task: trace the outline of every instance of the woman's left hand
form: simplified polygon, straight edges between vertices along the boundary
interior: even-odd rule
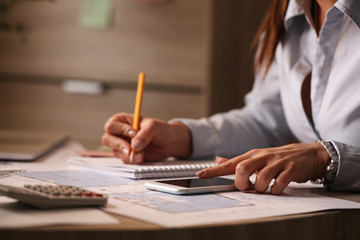
[[[201,178],[208,178],[235,173],[235,185],[237,189],[243,191],[254,187],[257,192],[262,193],[267,190],[272,180],[275,179],[274,183],[271,187],[272,194],[281,194],[291,181],[300,183],[319,178],[322,176],[323,171],[330,162],[330,157],[326,151],[320,143],[296,143],[272,148],[258,149],[254,149],[244,154],[231,159],[219,157],[216,158],[217,165],[200,171],[196,174]],[[252,184],[249,178],[253,173],[257,173],[255,184]]]

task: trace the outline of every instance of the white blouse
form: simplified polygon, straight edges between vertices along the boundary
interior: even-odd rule
[[[318,37],[313,26],[311,18],[311,0],[290,0],[285,19],[285,35],[277,48],[274,62],[265,78],[260,73],[256,78],[252,91],[246,97],[246,107],[196,120],[188,119],[180,119],[191,129],[193,140],[193,158],[222,156],[227,157],[234,157],[251,149],[278,146],[293,142],[314,142],[319,139],[331,141],[338,152],[340,163],[336,179],[330,188],[337,190],[360,191],[360,185],[360,12],[360,0],[340,0],[328,11],[326,19]],[[302,104],[301,91],[302,84],[305,78],[311,71],[311,103],[313,124],[308,120]]]

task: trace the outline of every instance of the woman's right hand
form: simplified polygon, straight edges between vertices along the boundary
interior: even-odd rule
[[[102,137],[102,144],[112,149],[113,149],[115,156],[121,159],[126,163],[130,163],[129,152],[130,154],[130,149],[134,149],[136,153],[132,162],[136,164],[146,161],[152,161],[163,160],[171,156],[181,158],[188,158],[191,154],[191,135],[187,126],[179,122],[169,123],[161,120],[149,118],[142,118],[140,124],[140,128],[137,133],[132,126],[133,120],[133,114],[120,113],[114,115],[108,119],[104,127],[105,131]]]

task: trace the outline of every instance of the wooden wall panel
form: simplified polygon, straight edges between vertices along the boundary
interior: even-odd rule
[[[159,4],[146,4],[133,0],[113,0],[113,24],[107,29],[90,29],[82,27],[79,22],[83,0],[61,0],[51,3],[43,1],[35,2],[20,1],[12,11],[11,17],[32,27],[33,31],[28,36],[27,43],[22,43],[16,35],[0,32],[0,128],[35,130],[59,130],[67,132],[77,138],[95,141],[101,136],[106,118],[117,112],[133,112],[137,76],[139,71],[143,71],[147,75],[143,106],[143,115],[160,118],[166,120],[176,117],[189,117],[196,118],[207,115],[207,91],[206,76],[210,45],[209,37],[210,0],[174,0]],[[69,78],[104,82],[108,88],[105,94],[98,96],[65,94],[61,88],[62,81]]]
[[[207,0],[176,0],[158,4],[146,4],[133,0],[113,0],[113,25],[107,29],[90,29],[82,27],[79,22],[82,6],[82,0],[62,0],[51,3],[42,1],[38,2],[19,2],[12,11],[11,17],[32,27],[33,31],[28,36],[28,42],[24,44],[15,36],[0,32],[0,71],[16,73],[44,75],[85,79],[89,78],[98,80],[129,81],[136,81],[137,72],[142,71],[147,73],[149,81],[156,83],[189,85],[194,86],[203,86],[205,79],[204,67],[206,63],[207,39],[206,26]]]
[[[83,0],[61,0],[51,3],[42,1],[36,2],[20,1],[10,16],[34,28],[26,43],[22,43],[18,37],[0,31],[0,128],[35,130],[50,130],[55,128],[69,133],[78,138],[97,141],[102,133],[103,124],[109,116],[117,112],[133,112],[137,76],[139,71],[144,71],[147,75],[143,115],[160,118],[166,120],[176,117],[184,117],[197,118],[243,106],[244,94],[250,90],[253,77],[251,71],[253,59],[249,46],[266,8],[270,0],[253,1],[237,0],[172,0],[159,4],[145,4],[135,0],[113,0],[113,25],[106,29],[88,29],[80,26],[79,21]],[[109,88],[104,95],[95,96],[66,94],[61,88],[62,81],[69,78],[89,80],[103,82]]]
[[[0,82],[0,128],[7,129],[52,131],[53,130],[66,132],[79,139],[87,141],[99,142],[105,121],[113,114],[119,112],[132,112],[135,100],[135,92],[130,90],[109,89],[104,95],[98,96],[81,95],[64,93],[58,85]],[[201,110],[202,100],[200,96],[195,94],[181,94],[161,92],[147,91],[144,94],[142,111],[145,116],[160,118],[166,120],[176,117],[187,117],[196,118],[201,117]]]
[[[213,1],[212,28],[212,46],[211,65],[209,69],[209,76],[208,80],[210,88],[209,93],[209,113],[223,112],[235,108],[241,108],[244,104],[244,95],[251,90],[254,76],[253,73],[254,49],[251,49],[251,42],[255,35],[266,10],[270,0],[258,0],[254,1],[234,0],[218,1]]]

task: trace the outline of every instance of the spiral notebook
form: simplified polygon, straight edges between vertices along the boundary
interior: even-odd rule
[[[124,177],[135,179],[165,178],[195,177],[197,171],[215,165],[215,160],[176,160],[172,159],[164,161],[154,162],[149,162],[142,164],[137,165],[131,164],[125,164],[119,159],[112,157],[74,157],[68,162],[73,165],[83,166],[100,170],[110,171],[115,172]]]

